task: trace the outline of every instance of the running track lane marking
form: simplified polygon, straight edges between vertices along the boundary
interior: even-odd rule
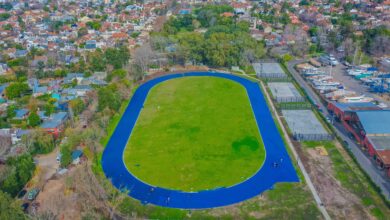
[[[256,196],[267,190],[272,189],[274,185],[279,182],[299,182],[299,179],[289,157],[266,102],[263,94],[258,84],[247,79],[234,75],[221,73],[199,72],[192,72],[188,73],[166,75],[150,80],[141,85],[135,92],[112,135],[103,153],[102,160],[102,166],[105,174],[116,188],[129,190],[129,196],[134,198],[145,204],[149,203],[160,206],[167,207],[185,209],[201,209],[225,206],[241,202]],[[213,77],[218,77],[234,81],[242,85],[246,89],[248,96],[260,133],[262,137],[267,156],[262,167],[253,176],[242,182],[233,186],[214,189],[196,192],[186,192],[153,186],[143,182],[135,177],[132,173],[128,171],[123,161],[122,156],[129,137],[135,125],[137,119],[141,111],[145,100],[151,88],[157,84],[168,80],[188,76],[202,77],[206,76]],[[280,166],[274,168],[273,163],[283,160]]]

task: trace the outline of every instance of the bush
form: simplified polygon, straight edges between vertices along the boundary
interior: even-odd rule
[[[72,161],[71,151],[70,146],[66,145],[63,145],[61,148],[60,153],[61,151],[61,159],[60,164],[61,162],[61,167],[67,167]]]

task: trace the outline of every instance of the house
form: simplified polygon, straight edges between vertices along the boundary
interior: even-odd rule
[[[40,63],[44,64],[45,65],[47,64],[48,60],[47,56],[36,56],[32,62],[31,65],[33,67],[39,67]]]
[[[6,84],[0,85],[0,96],[3,97],[5,96],[5,90],[8,86],[9,85],[7,82]]]
[[[107,82],[103,80],[97,79],[93,76],[86,78],[81,81],[80,85],[92,85],[103,86],[107,85]]]
[[[15,144],[21,141],[23,136],[29,134],[30,132],[30,130],[27,130],[17,129],[15,132],[11,133],[11,138],[12,144]]]
[[[107,76],[107,72],[94,72],[93,77],[96,79],[101,80],[105,80]]]
[[[19,58],[27,56],[28,52],[27,50],[16,50],[15,55],[14,53],[15,58]]]
[[[72,156],[72,164],[76,165],[80,163],[80,158],[82,157],[83,153],[81,150],[74,150],[74,152],[73,150],[71,154]]]
[[[57,112],[59,113],[52,114],[48,119],[44,120],[42,124],[39,126],[47,132],[54,135],[56,137],[58,137],[60,133],[61,133],[65,123],[68,118],[68,113],[66,112]]]
[[[0,75],[4,75],[9,73],[11,69],[9,68],[7,64],[1,63],[0,64]]]
[[[88,40],[87,42],[86,40],[85,49],[88,50],[94,50],[98,47],[97,46],[96,40]]]
[[[49,93],[49,91],[47,86],[39,86],[33,89],[33,97],[38,97],[42,95],[44,95],[48,93]]]
[[[78,85],[73,88],[69,88],[64,90],[63,93],[67,94],[68,95],[73,95],[77,97],[82,97],[86,96],[86,93],[92,90],[92,87],[88,85]]]
[[[29,113],[29,110],[27,109],[19,109],[15,111],[15,117],[12,119],[21,120],[26,119]]]
[[[84,78],[84,74],[82,73],[70,73],[64,78],[63,83],[65,84],[69,84],[73,83],[73,80],[77,80],[77,83],[80,83]]]

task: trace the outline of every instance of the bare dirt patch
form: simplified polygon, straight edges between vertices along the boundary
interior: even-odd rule
[[[103,215],[107,216],[107,210],[104,195],[106,194],[101,192],[101,187],[97,185],[93,175],[87,165],[80,165],[72,168],[68,173],[61,177],[48,180],[35,201],[39,203],[39,207],[36,214],[34,215],[41,216],[49,213],[59,219],[71,219],[75,220],[80,219],[85,216],[96,217]]]
[[[316,149],[307,149],[305,153],[302,149],[299,153],[304,155],[305,159],[304,164],[326,208],[333,217],[339,219],[373,219],[373,218],[362,204],[359,198],[343,187],[335,177],[334,172],[330,169],[333,165],[329,156],[321,156]]]

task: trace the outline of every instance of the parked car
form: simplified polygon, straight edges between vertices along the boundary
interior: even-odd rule
[[[21,206],[23,211],[26,212],[27,212],[28,209],[30,204],[26,202],[27,203],[23,203]]]
[[[35,189],[30,190],[27,195],[27,199],[31,201],[32,201],[36,198],[39,193],[39,189],[33,188]]]
[[[324,65],[330,65],[334,66],[339,64],[339,63],[336,58],[332,55],[322,55],[318,60]]]
[[[24,188],[23,190],[20,191],[17,195],[18,198],[23,198],[27,192]]]

